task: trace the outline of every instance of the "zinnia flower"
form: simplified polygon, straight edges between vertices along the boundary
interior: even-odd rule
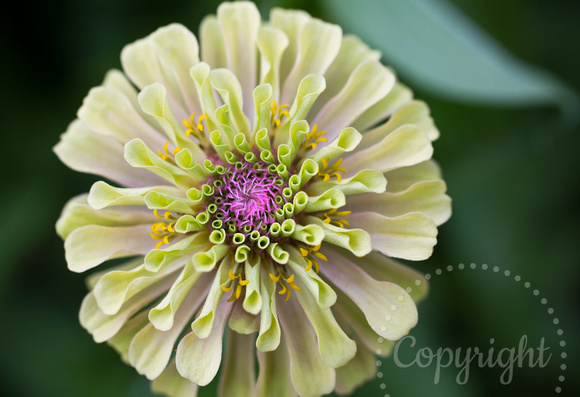
[[[305,12],[273,9],[269,22],[263,22],[253,2],[222,3],[216,14],[203,20],[198,41],[187,28],[173,23],[124,48],[121,57],[124,72],[110,70],[101,86],[92,89],[54,151],[66,165],[78,171],[96,174],[112,182],[97,181],[88,193],[68,202],[56,226],[64,241],[69,270],[82,273],[112,259],[126,258],[87,278],[91,290],[81,305],[80,322],[98,342],[108,341],[124,359],[153,382],[153,391],[170,396],[193,396],[215,377],[223,360],[219,391],[221,396],[317,396],[333,392],[348,393],[375,374],[374,354],[388,355],[393,341],[407,334],[417,321],[416,301],[426,294],[426,283],[419,273],[390,258],[428,259],[436,242],[437,227],[450,216],[450,203],[437,165],[432,161],[432,141],[439,136],[427,109],[379,60],[380,54],[335,26],[311,17]],[[254,374],[256,355],[260,373]]]

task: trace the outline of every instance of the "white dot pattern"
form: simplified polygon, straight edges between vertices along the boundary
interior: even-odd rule
[[[475,270],[478,268],[477,264],[471,263],[468,267],[461,263],[456,268],[460,270],[468,269]],[[437,276],[441,276],[444,272],[441,268],[437,268],[433,273]],[[515,275],[512,279],[517,283],[523,279],[520,275]],[[423,277],[427,280],[431,280],[434,276],[430,273],[426,273]],[[499,266],[494,266],[492,269],[494,273],[501,274]],[[533,289],[532,294],[536,297],[540,296],[540,291],[537,289]],[[560,321],[558,317],[553,317],[552,322],[554,325],[558,325]],[[510,277],[512,273],[508,270],[504,270],[502,274],[506,277]],[[553,316],[555,311],[552,307],[547,309],[547,313],[551,316]],[[565,380],[565,375],[559,375],[558,380],[561,385]],[[451,265],[449,265],[444,269],[448,272],[452,272],[455,268]],[[526,289],[530,289],[532,283],[525,281],[523,285]],[[553,390],[558,394],[562,392],[562,386],[558,386]],[[481,264],[481,270],[485,271],[490,268],[487,264]],[[559,343],[560,348],[564,348],[566,345],[566,341],[562,339]],[[377,374],[377,378],[381,379],[384,377],[384,373],[378,370]],[[540,303],[545,306],[549,301],[545,298],[541,298]],[[566,360],[567,356],[566,352],[561,352],[560,356],[562,360]],[[556,334],[561,337],[563,334],[563,329],[557,329]],[[565,363],[560,364],[560,370],[565,371],[567,367]],[[379,386],[381,390],[385,390],[387,385],[381,382]],[[422,282],[421,280],[415,280],[415,286],[421,286]],[[376,364],[377,368],[382,365],[382,361],[377,359]],[[411,287],[406,287],[406,292],[411,293],[414,289]],[[390,315],[386,315],[384,320],[389,321],[392,319]],[[380,336],[377,341],[383,344],[384,339]],[[397,298],[401,302],[405,299],[402,295]],[[392,305],[391,310],[396,312],[396,305]],[[383,353],[381,349],[376,349],[377,354]],[[384,394],[384,397],[392,397],[388,394]],[[490,342],[493,343],[493,338]]]

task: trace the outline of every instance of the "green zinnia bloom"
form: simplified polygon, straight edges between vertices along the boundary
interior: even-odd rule
[[[348,393],[375,374],[374,354],[388,355],[394,341],[407,334],[417,322],[416,302],[426,294],[426,282],[419,273],[390,258],[428,259],[436,242],[437,226],[450,217],[450,201],[438,167],[432,160],[432,142],[439,134],[426,108],[379,60],[380,54],[335,26],[298,11],[273,9],[269,22],[263,22],[253,2],[222,3],[215,16],[208,16],[200,26],[200,41],[182,25],[171,24],[124,48],[121,57],[124,72],[110,70],[101,86],[93,88],[54,150],[63,162],[75,170],[99,175],[110,182],[96,181],[89,193],[75,198],[66,205],[56,227],[64,241],[68,268],[81,273],[115,258],[128,258],[88,278],[91,291],[81,305],[80,322],[98,342],[108,341],[124,359],[153,382],[153,391],[170,396],[193,396],[215,377],[223,360],[220,396],[318,396],[334,391]],[[260,373],[254,374],[256,355]]]

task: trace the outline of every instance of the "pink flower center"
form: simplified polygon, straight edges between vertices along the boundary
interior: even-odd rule
[[[283,199],[282,192],[286,184],[278,175],[270,172],[265,163],[258,163],[254,164],[243,161],[233,165],[225,165],[227,170],[222,179],[222,183],[215,187],[214,198],[219,199],[215,202],[217,206],[216,214],[222,213],[219,217],[222,222],[232,224],[240,231],[245,225],[249,225],[252,230],[257,230],[263,225],[268,226],[275,221],[274,212],[287,201]]]

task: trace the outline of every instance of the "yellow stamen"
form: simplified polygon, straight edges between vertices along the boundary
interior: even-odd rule
[[[151,230],[156,233],[159,234],[164,231],[165,231],[166,228],[165,227],[166,224],[163,222],[158,222],[152,225],[151,226]]]
[[[290,297],[291,293],[291,291],[288,287],[287,291],[287,295],[285,299],[286,302]]]
[[[270,109],[271,113],[271,123],[278,127],[280,127],[282,123],[282,118],[285,117],[287,118],[291,116],[290,115],[289,111],[285,109],[290,109],[290,105],[284,105],[278,106],[277,102],[274,100],[272,100],[272,105]]]
[[[319,265],[318,261],[313,259],[313,261],[315,268],[315,272],[318,273],[319,273]]]
[[[323,254],[317,251],[321,248],[321,244],[307,250],[303,248],[300,248],[301,252],[301,256],[306,258],[307,264],[305,271],[307,272],[311,270],[314,265],[316,273],[320,272],[319,271],[319,263],[314,257],[327,261],[327,258]],[[286,281],[290,283],[294,280],[291,277]],[[309,257],[306,257],[308,255],[313,255]]]
[[[342,217],[345,216],[349,215],[353,212],[351,211],[339,211],[341,212],[336,212],[336,216]]]
[[[318,131],[318,126],[319,125],[315,124],[310,132],[306,133],[302,149],[301,148],[302,155],[309,151],[317,149],[317,144],[321,142],[328,142],[328,140],[322,136],[328,134],[324,131]]]
[[[323,261],[327,261],[327,258],[321,253],[316,251],[312,253],[314,254],[313,255],[320,259],[325,260]]]
[[[306,268],[305,269],[306,272],[310,271],[312,268],[313,263],[310,259],[306,259],[308,264]]]
[[[275,115],[276,114],[278,109],[277,104],[275,99],[272,100],[272,105],[270,109],[273,115]]]
[[[202,120],[207,119],[208,117],[205,113],[198,118],[197,130],[198,129],[200,131],[204,131],[204,126],[203,128]]]
[[[282,288],[278,293],[280,295],[282,295],[286,293],[287,289],[287,288],[284,284],[280,283],[280,284]]]

